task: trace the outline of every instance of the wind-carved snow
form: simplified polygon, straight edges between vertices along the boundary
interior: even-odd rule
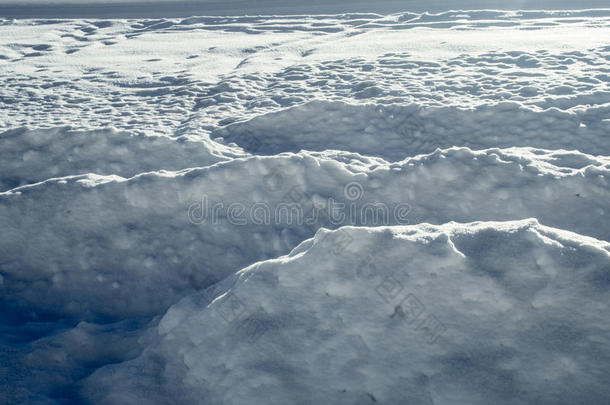
[[[237,155],[218,144],[206,145],[198,139],[194,141],[185,136],[173,140],[166,137],[138,135],[118,132],[112,129],[80,131],[73,130],[68,127],[59,128],[34,130],[23,128],[4,132],[0,137],[3,146],[2,151],[6,160],[0,161],[0,191],[42,181],[54,177],[92,173],[103,175],[114,174],[125,177],[130,177],[140,173],[159,170],[176,170],[191,167],[208,166]]]
[[[0,395],[10,403],[130,403],[237,404],[263,403],[550,404],[601,403],[610,396],[605,384],[610,356],[610,327],[606,318],[609,282],[610,70],[610,10],[504,12],[480,10],[421,14],[260,17],[200,17],[146,20],[4,20],[0,22],[0,285],[3,310],[0,319]]]
[[[516,103],[504,103],[467,110],[454,107],[431,107],[423,109],[415,105],[356,105],[339,102],[314,101],[306,104],[259,116],[247,121],[228,125],[211,132],[212,139],[218,139],[225,144],[235,143],[250,153],[266,155],[303,150],[314,150],[337,149],[382,157],[392,161],[401,160],[408,156],[432,152],[438,148],[448,148],[455,145],[478,149],[497,147],[528,146],[546,149],[559,149],[576,150],[593,154],[610,154],[610,120],[601,121],[599,116],[593,117],[591,109],[578,113],[567,113],[554,109],[537,112],[522,107]]]
[[[539,225],[534,219],[519,222],[430,225],[381,228],[347,227],[333,232],[321,231],[290,255],[250,266],[218,285],[188,297],[171,308],[158,324],[155,340],[138,359],[100,369],[87,380],[86,391],[97,404],[127,403],[126,397],[161,403],[176,401],[182,403],[244,404],[260,403],[287,404],[450,403],[549,404],[598,403],[610,395],[606,381],[610,326],[605,321],[605,305],[609,297],[607,268],[610,263],[610,244]],[[145,370],[146,374],[134,379],[133,370]]]
[[[73,176],[22,187],[0,194],[0,225],[6,235],[2,245],[4,287],[10,294],[46,308],[81,316],[93,313],[114,317],[124,315],[154,315],[185,294],[210,285],[252,262],[285,254],[322,226],[334,228],[346,225],[396,225],[418,222],[442,224],[448,221],[507,220],[534,217],[546,224],[608,241],[610,225],[605,219],[609,191],[610,160],[572,152],[548,152],[532,149],[493,149],[475,152],[465,148],[455,148],[392,163],[355,156],[302,153],[263,158],[238,159],[205,168],[182,171],[143,174],[130,179],[116,179],[91,175]],[[327,213],[331,210],[342,210],[335,219],[311,215],[312,211]],[[358,198],[351,198],[345,186],[354,183],[360,187]],[[282,206],[295,203],[302,209],[296,213],[282,211]],[[405,217],[394,215],[397,204],[404,204]],[[46,283],[45,291],[30,289],[30,283]],[[366,210],[382,202],[381,210]],[[268,217],[258,210],[257,205],[267,209]],[[196,266],[185,262],[188,257]]]

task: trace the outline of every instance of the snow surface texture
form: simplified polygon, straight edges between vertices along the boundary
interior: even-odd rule
[[[143,399],[165,403],[199,403],[203,397],[210,403],[253,404],[379,403],[546,404],[601,403],[610,393],[606,383],[610,327],[607,322],[609,244],[540,225],[533,220],[503,223],[448,224],[441,226],[370,228],[349,227],[330,233],[321,231],[286,256],[252,265],[213,288],[187,297],[168,311],[157,327],[158,336],[137,360],[99,370],[89,379],[90,396],[100,403],[134,403]],[[338,252],[336,242],[341,231],[349,241]],[[132,374],[141,370],[151,374],[135,381]]]
[[[0,403],[185,404],[603,404],[610,399],[606,382],[610,373],[610,222],[608,218],[610,162],[610,10],[552,11],[501,11],[479,10],[421,14],[245,17],[203,17],[126,20],[0,20]]]

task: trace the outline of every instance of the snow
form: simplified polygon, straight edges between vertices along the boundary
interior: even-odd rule
[[[341,14],[327,14],[339,3],[315,3],[298,5],[259,3],[232,17],[214,17],[240,3],[207,3],[208,16],[197,16],[181,3],[144,4],[156,18],[97,4],[0,6],[0,392],[0,403],[67,404],[321,404],[594,404],[607,402],[609,366],[610,176],[610,9],[596,9],[593,0],[570,8],[562,2],[504,2],[493,10],[472,1],[472,10],[454,10],[452,1],[416,5],[345,3]],[[11,19],[34,11],[39,19]],[[69,10],[61,19],[48,19]]]
[[[251,265],[213,288],[190,296],[171,308],[157,325],[158,335],[139,358],[95,372],[88,380],[86,389],[98,404],[131,403],[143,399],[158,402],[237,404],[390,403],[539,403],[544,404],[601,403],[610,393],[605,382],[609,325],[604,321],[608,296],[607,268],[610,257],[610,244],[542,226],[534,219],[514,222],[431,225],[381,228],[349,227],[333,232],[320,231],[287,256]],[[350,241],[338,251],[334,247],[341,231]],[[133,379],[133,370],[145,370],[138,379]]]
[[[453,148],[391,164],[378,159],[371,162],[359,156],[302,153],[265,158],[252,157],[180,172],[154,172],[127,179],[116,176],[83,175],[53,179],[0,194],[0,218],[5,240],[3,248],[5,287],[28,302],[83,317],[91,312],[113,317],[157,314],[185,294],[222,279],[249,263],[285,254],[301,240],[311,237],[316,227],[350,225],[399,225],[413,221],[440,224],[450,221],[507,220],[534,217],[546,224],[606,240],[610,238],[604,216],[610,196],[607,179],[610,175],[610,158],[596,158],[578,153],[553,153],[529,149],[493,149],[474,152],[465,148]],[[285,215],[280,207],[294,200],[295,192],[303,196],[301,221],[296,215]],[[379,202],[387,203],[387,215],[366,213],[365,205]],[[327,221],[321,214],[314,218],[311,211],[329,214],[332,202],[344,214]],[[361,190],[356,200],[348,195],[348,184],[356,184]],[[268,207],[270,215],[266,222],[256,210],[256,205]],[[30,288],[31,283],[46,284],[44,291]],[[404,217],[394,212],[398,204],[404,204]],[[305,221],[310,218],[314,220],[310,227]],[[324,204],[314,206],[315,198]],[[188,267],[187,258],[196,265]],[[232,212],[237,204],[243,209]],[[595,213],[583,217],[580,212]]]
[[[209,165],[223,160],[222,148],[205,147],[204,142],[192,141],[185,136],[172,140],[166,137],[156,136],[135,135],[110,129],[79,131],[64,127],[31,130],[24,127],[7,131],[2,134],[4,160],[0,164],[0,192],[23,185],[40,182],[55,177],[92,173],[107,175],[115,174],[124,177],[130,177],[139,173],[163,169],[170,170]]]

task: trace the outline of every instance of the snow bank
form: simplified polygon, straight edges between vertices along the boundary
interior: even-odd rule
[[[229,404],[320,404],[416,403],[421,404],[553,404],[602,403],[610,394],[606,381],[610,362],[610,328],[605,318],[609,289],[610,244],[539,225],[534,219],[517,222],[428,225],[380,228],[346,227],[333,232],[322,231],[293,250],[291,254],[250,266],[215,287],[188,297],[172,307],[158,324],[156,341],[135,360],[102,369],[87,380],[86,394],[98,404],[164,403]]]
[[[231,124],[213,131],[212,138],[221,138],[224,143],[235,142],[250,153],[271,155],[283,152],[297,152],[301,150],[315,150],[337,149],[375,156],[395,161],[422,153],[430,153],[439,148],[448,148],[454,146],[465,146],[476,150],[497,147],[527,146],[544,149],[564,149],[602,155],[610,154],[610,121],[601,121],[589,112],[583,113],[568,113],[554,109],[539,111],[524,108],[516,103],[503,103],[469,110],[453,107],[431,107],[422,109],[415,105],[355,105],[342,102],[314,101],[306,104],[258,116],[246,122]]]
[[[466,148],[451,148],[393,163],[342,152],[285,154],[267,158],[241,158],[207,167],[176,172],[155,172],[126,179],[115,176],[85,175],[54,179],[0,194],[0,225],[3,231],[0,243],[5,295],[27,301],[35,307],[83,316],[90,313],[114,316],[152,315],[164,309],[186,293],[208,286],[249,263],[286,253],[321,226],[334,228],[343,225],[391,225],[422,222],[441,224],[448,221],[509,220],[536,217],[544,224],[610,240],[605,214],[610,196],[607,182],[610,171],[609,159],[575,152],[552,152],[530,148],[494,149],[474,152]]]
[[[186,137],[175,139],[156,136],[136,136],[110,129],[82,131],[74,130],[68,127],[51,129],[33,129],[21,128],[0,133],[3,159],[0,163],[0,192],[23,185],[38,182],[51,178],[90,173],[128,177],[141,173],[162,169],[173,170],[210,165],[228,158],[222,156],[222,146],[206,145],[201,142],[191,141]]]

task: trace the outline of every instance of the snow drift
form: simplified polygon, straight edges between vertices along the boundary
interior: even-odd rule
[[[602,403],[610,392],[605,382],[610,358],[610,326],[605,322],[610,283],[610,244],[540,225],[533,219],[518,222],[427,225],[381,228],[346,227],[333,232],[321,231],[287,255],[252,265],[212,288],[185,298],[168,311],[156,328],[158,336],[138,359],[100,370],[87,380],[87,391],[96,404],[129,404],[144,400],[151,403],[234,404],[314,404],[324,402],[340,404],[399,403],[436,404],[468,403],[473,404],[545,404]]]
[[[392,163],[341,152],[287,154],[264,158],[255,157],[238,159],[204,168],[173,172],[154,172],[127,179],[116,176],[84,175],[49,180],[0,193],[0,225],[4,231],[0,240],[5,296],[27,301],[35,309],[86,316],[118,316],[153,315],[185,294],[216,282],[252,262],[285,254],[322,226],[333,228],[344,225],[391,225],[421,222],[442,224],[448,221],[509,220],[536,217],[544,224],[607,240],[609,236],[605,213],[610,196],[607,181],[610,170],[608,159],[575,152],[552,152],[535,149],[493,149],[474,152],[466,148],[453,148]],[[333,206],[344,211],[335,220],[327,219]],[[358,195],[350,195],[348,185],[356,186]],[[32,282],[45,288],[31,288]],[[327,214],[311,216],[312,211]]]

